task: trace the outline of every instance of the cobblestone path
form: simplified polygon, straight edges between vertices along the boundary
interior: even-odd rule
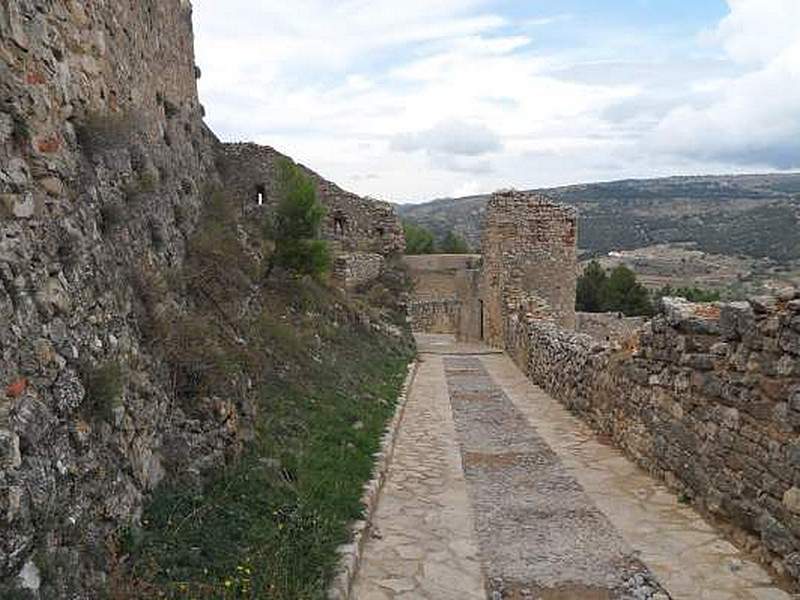
[[[694,512],[611,447],[600,443],[589,429],[538,388],[532,386],[507,357],[476,345],[457,345],[444,336],[420,336],[422,362],[410,395],[394,459],[378,508],[353,596],[358,600],[405,598],[436,599],[464,598],[566,600],[664,599],[683,600],[788,600],[794,597],[775,586],[762,568],[746,558]]]

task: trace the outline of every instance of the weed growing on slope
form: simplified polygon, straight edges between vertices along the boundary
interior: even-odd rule
[[[352,323],[335,329],[320,360],[306,358],[301,377],[276,377],[262,385],[257,438],[239,464],[216,477],[200,493],[176,486],[160,490],[145,516],[145,527],[138,555],[137,575],[155,585],[160,592],[171,598],[322,598],[336,559],[335,548],[346,540],[348,523],[361,516],[360,496],[364,482],[369,478],[381,433],[393,410],[409,358],[408,351]]]
[[[112,585],[112,598],[279,599],[323,598],[337,558],[336,548],[347,539],[348,524],[362,515],[360,499],[364,483],[369,479],[380,436],[392,412],[413,350],[408,335],[396,328],[376,329],[397,306],[375,307],[361,297],[348,299],[313,277],[290,276],[263,281],[264,262],[269,260],[238,223],[221,193],[211,192],[197,230],[189,242],[187,259],[181,271],[167,277],[147,267],[137,270],[135,280],[143,338],[163,360],[179,406],[188,414],[201,413],[204,397],[217,396],[235,400],[245,395],[256,403],[255,437],[238,460],[206,478],[201,487],[172,480],[157,490],[140,526],[119,533],[119,553],[133,569]]]

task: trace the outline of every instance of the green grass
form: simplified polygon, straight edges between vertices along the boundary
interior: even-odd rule
[[[316,358],[300,358],[289,348],[296,369],[287,376],[270,378],[261,387],[257,438],[236,466],[216,475],[200,492],[177,485],[160,489],[143,517],[143,530],[130,531],[124,538],[136,563],[134,578],[151,597],[232,599],[237,598],[322,599],[336,561],[336,547],[347,540],[348,524],[362,515],[361,496],[363,484],[369,479],[382,430],[392,414],[410,356],[409,349],[351,322],[321,329],[323,350]]]

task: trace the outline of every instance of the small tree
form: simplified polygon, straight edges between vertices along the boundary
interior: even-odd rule
[[[275,249],[271,257],[267,277],[276,265],[298,275],[308,275],[318,278],[330,268],[330,253],[326,242],[318,238],[321,224],[325,214],[325,209],[318,200],[316,190],[312,180],[287,158],[279,162],[279,188],[280,200],[274,215],[269,222],[267,228],[268,235],[275,241]]]
[[[427,229],[411,222],[405,221],[403,224],[406,241],[406,255],[433,254],[436,250],[433,234]]]
[[[466,254],[470,252],[470,248],[466,240],[451,230],[447,234],[441,246],[440,251],[446,254]]]
[[[653,310],[649,294],[646,288],[637,281],[635,273],[624,265],[618,265],[610,274],[606,288],[606,310],[623,312],[626,316],[639,316],[652,314]]]
[[[604,269],[597,261],[591,261],[577,281],[577,288],[576,307],[579,311],[590,312],[601,312],[605,310],[605,297],[607,282],[608,278]]]

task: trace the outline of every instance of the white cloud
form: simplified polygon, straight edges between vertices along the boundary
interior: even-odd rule
[[[720,159],[740,164],[786,169],[800,167],[800,3],[795,0],[729,0],[731,11],[713,34],[733,60],[745,62],[751,67],[745,74],[711,87],[715,94],[701,106],[684,105],[674,108],[658,125],[650,138],[659,149],[676,154],[692,156],[702,159]]]
[[[195,1],[197,59],[204,72],[199,84],[211,127],[225,139],[249,139],[274,146],[355,192],[401,201],[427,199],[460,190],[487,191],[501,187],[534,187],[595,179],[739,169],[755,165],[787,165],[786,156],[797,156],[798,123],[797,18],[800,0],[730,0],[731,14],[703,36],[705,49],[694,40],[679,40],[676,56],[646,34],[622,41],[612,31],[598,37],[598,46],[578,50],[541,44],[540,37],[559,38],[546,28],[578,27],[581,14],[513,20],[497,0],[407,0],[399,4],[383,0],[261,0]],[[620,43],[617,49],[599,46]]]
[[[474,157],[498,151],[503,147],[498,135],[483,124],[473,123],[455,119],[448,119],[438,123],[428,130],[399,134],[391,141],[391,148],[406,152],[412,152],[422,150],[434,155],[450,155]]]
[[[796,0],[728,0],[730,12],[713,31],[706,35],[707,39],[721,43],[727,53],[736,61],[750,63],[769,63],[781,52],[800,39],[800,3]]]

